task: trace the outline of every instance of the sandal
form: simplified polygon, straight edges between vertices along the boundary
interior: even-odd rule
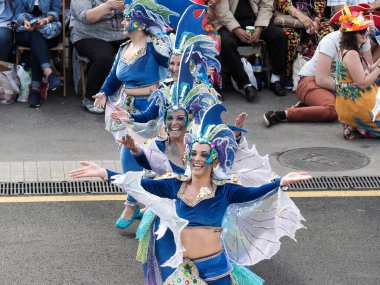
[[[345,140],[351,140],[355,138],[354,134],[354,130],[352,126],[346,125],[344,125],[343,136]]]

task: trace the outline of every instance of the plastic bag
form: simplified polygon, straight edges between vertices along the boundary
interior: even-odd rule
[[[247,74],[249,78],[250,83],[256,88],[257,88],[257,83],[256,79],[254,75],[253,68],[250,62],[248,62],[246,58],[241,58],[241,60],[243,64],[244,69]],[[243,94],[245,94],[244,90],[243,89],[239,89],[236,83],[232,77],[231,78],[231,79],[234,89],[239,92]]]
[[[20,83],[20,94],[17,100],[19,102],[26,102],[28,101],[29,91],[29,86],[31,83],[31,78],[21,65],[18,65],[17,68],[17,75],[19,79]]]
[[[10,63],[7,63],[3,62],[8,65],[8,70],[1,71],[0,74],[0,103],[5,104],[9,104],[15,101],[20,92],[19,85],[18,87],[19,83],[17,76],[15,65]]]
[[[310,58],[308,58],[299,53],[298,53],[297,57],[293,64],[293,76],[292,74],[293,80],[293,90],[294,92],[297,88],[299,80],[299,73],[302,68]]]

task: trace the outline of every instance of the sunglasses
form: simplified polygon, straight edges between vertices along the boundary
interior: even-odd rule
[[[366,29],[358,31],[359,34],[361,35],[365,35],[368,31],[369,30]]]

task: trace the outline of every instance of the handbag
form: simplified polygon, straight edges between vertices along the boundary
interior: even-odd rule
[[[36,31],[40,32],[43,36],[44,38],[49,39],[56,37],[61,33],[62,25],[59,21],[54,22],[48,23],[41,28],[36,29]],[[16,29],[16,32],[22,32],[27,31],[24,25],[19,24]],[[31,21],[35,21],[41,19],[38,17],[36,17],[29,20],[31,23]]]
[[[284,14],[280,12],[276,12],[276,14],[274,20],[274,24],[281,27],[296,28],[304,28],[304,26],[297,18],[293,17],[290,15]]]

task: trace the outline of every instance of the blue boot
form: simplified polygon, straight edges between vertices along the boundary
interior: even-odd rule
[[[124,229],[129,227],[133,222],[139,214],[140,210],[140,206],[138,205],[137,204],[134,212],[132,216],[129,220],[123,219],[122,219],[121,215],[115,224],[115,227],[119,229]]]

